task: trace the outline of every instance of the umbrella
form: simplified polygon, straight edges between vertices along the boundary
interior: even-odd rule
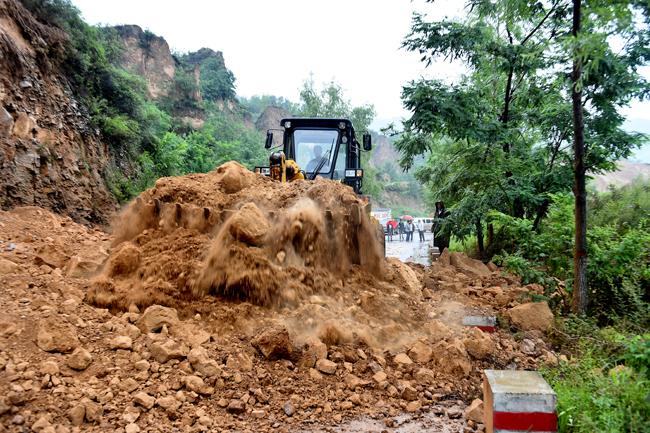
[[[398,225],[398,222],[395,220],[390,220],[386,223],[389,224],[395,229]]]
[[[400,219],[405,220],[413,220],[413,217],[410,215],[404,215],[400,217]]]

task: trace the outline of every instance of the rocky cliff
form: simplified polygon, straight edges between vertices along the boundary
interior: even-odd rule
[[[107,190],[102,177],[102,172],[108,162],[108,151],[95,130],[90,127],[88,114],[75,98],[66,78],[54,59],[56,53],[61,51],[67,37],[61,30],[39,23],[17,0],[0,0],[0,191],[0,206],[4,209],[18,205],[37,205],[70,215],[78,221],[103,222],[115,207],[115,201]]]
[[[149,96],[155,99],[168,94],[172,86],[177,64],[177,62],[172,55],[168,44],[164,38],[155,35],[148,31],[144,31],[138,25],[124,25],[113,27],[119,37],[123,47],[120,62],[120,66],[143,77],[146,81]]]

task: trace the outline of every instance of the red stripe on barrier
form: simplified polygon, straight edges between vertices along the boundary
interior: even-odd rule
[[[495,429],[514,430],[537,432],[541,431],[546,432],[557,432],[557,418],[556,413],[530,412],[493,412],[493,426]]]
[[[492,326],[475,326],[482,331],[486,332],[490,332],[491,333],[496,331],[496,327]]]

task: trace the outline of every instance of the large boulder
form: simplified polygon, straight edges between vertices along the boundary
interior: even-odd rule
[[[534,302],[530,303],[522,304],[508,310],[506,314],[512,325],[523,331],[546,331],[552,327],[554,322],[554,316],[549,307],[547,302]]]
[[[261,244],[268,231],[270,226],[265,216],[259,208],[253,203],[246,203],[229,219],[230,234],[236,239],[245,243],[256,246]]]
[[[494,353],[494,343],[488,334],[476,328],[472,328],[468,333],[467,337],[462,341],[468,353],[473,357],[477,359],[485,359]]]
[[[483,262],[467,257],[465,254],[457,252],[452,252],[450,255],[450,264],[454,266],[457,270],[470,277],[482,277],[491,275],[491,272],[487,266]]]

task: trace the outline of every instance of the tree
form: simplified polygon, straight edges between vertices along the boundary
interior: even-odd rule
[[[581,88],[582,60],[577,52],[573,54],[572,85],[571,89],[572,97],[574,141],[574,164],[573,168],[574,174],[575,216],[574,257],[574,277],[572,307],[574,313],[583,315],[586,311],[587,299],[587,284],[586,280],[587,262],[587,219],[586,196],[586,174],[584,158],[585,149],[584,134],[584,124],[582,108],[582,93]],[[576,42],[579,36],[581,21],[581,0],[573,0],[573,15],[572,34]]]
[[[414,16],[412,28],[403,45],[408,50],[420,53],[423,61],[429,64],[437,57],[464,63],[468,70],[456,83],[422,79],[408,84],[403,90],[402,99],[411,116],[404,123],[404,131],[397,143],[403,167],[410,168],[416,155],[428,155],[427,164],[415,174],[428,185],[431,199],[448,201],[453,211],[446,225],[457,234],[480,233],[488,211],[495,210],[520,218],[530,218],[538,229],[555,192],[570,191],[572,182],[571,134],[573,130],[572,107],[568,97],[571,91],[571,75],[567,69],[573,57],[570,20],[571,2],[564,0],[549,2],[470,0],[467,4],[467,17],[461,22],[446,20],[427,23],[421,15]],[[648,94],[648,83],[637,73],[637,68],[648,60],[648,29],[633,20],[639,12],[647,19],[648,5],[638,0],[627,9],[627,2],[591,2],[590,12],[595,18],[590,20],[590,63],[582,85],[585,132],[585,174],[611,168],[616,160],[626,156],[641,142],[642,135],[622,131],[623,118],[617,111],[633,97],[642,97]],[[620,51],[612,47],[612,38],[621,38],[625,43]],[[616,24],[607,26],[606,15]]]

